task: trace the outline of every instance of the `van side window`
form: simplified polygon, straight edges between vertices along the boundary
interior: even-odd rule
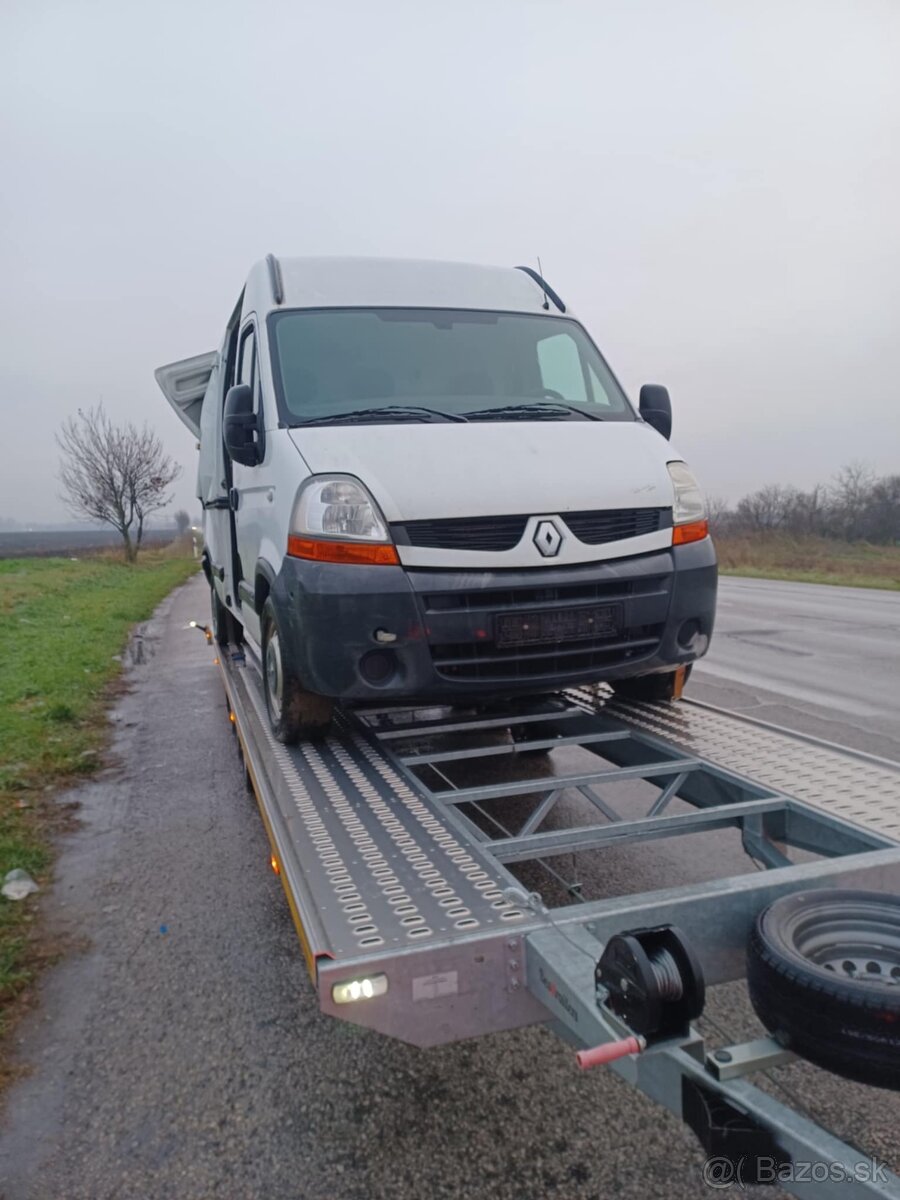
[[[235,383],[250,386],[253,399],[253,411],[259,418],[256,440],[260,453],[260,461],[265,455],[265,437],[264,420],[262,414],[261,389],[259,376],[256,334],[254,327],[250,324],[241,335],[237,359]]]
[[[253,411],[259,413],[262,407],[261,400],[261,390],[259,377],[256,335],[254,328],[250,325],[242,335],[239,352],[237,376],[236,382],[249,385],[253,394]]]
[[[585,378],[577,345],[567,332],[541,339],[537,344],[537,353],[542,385],[545,390],[564,401],[585,403],[589,400]]]
[[[243,334],[240,346],[237,378],[236,383],[249,385],[252,389],[254,385],[256,350],[255,341],[255,332],[252,327]]]

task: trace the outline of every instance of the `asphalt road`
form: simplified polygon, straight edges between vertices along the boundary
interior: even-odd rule
[[[715,634],[709,655],[694,672],[690,695],[900,762],[900,592],[723,577],[720,586]]]
[[[423,1052],[319,1015],[278,880],[266,868],[268,848],[253,800],[246,794],[210,650],[186,622],[206,613],[205,587],[197,579],[168,600],[138,641],[131,690],[115,711],[117,766],[81,792],[83,829],[66,840],[54,887],[42,901],[50,929],[71,951],[45,976],[39,1005],[18,1031],[19,1056],[32,1072],[9,1092],[0,1139],[0,1190],[7,1200],[129,1200],[266,1197],[341,1200],[447,1197],[506,1200],[696,1197],[706,1194],[699,1173],[704,1156],[683,1126],[607,1072],[577,1073],[571,1051],[540,1027]],[[900,1097],[836,1080],[803,1063],[775,1072],[777,1094],[787,1090],[835,1131],[900,1168]],[[725,842],[711,844],[708,860],[699,864],[657,842],[650,857],[616,849],[583,872],[594,893],[659,887],[670,881],[749,867]],[[740,984],[714,989],[709,1006],[713,1036],[746,1037],[759,1033]],[[697,688],[741,689],[714,676],[715,658]],[[722,623],[727,633],[731,584],[725,583]]]

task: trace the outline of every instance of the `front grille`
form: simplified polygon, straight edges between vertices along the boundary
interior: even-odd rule
[[[473,612],[488,610],[493,612],[555,605],[568,606],[591,602],[658,595],[664,596],[668,589],[668,576],[644,576],[631,580],[583,581],[546,586],[499,588],[470,591],[465,590],[426,594],[423,599],[428,613],[439,613],[460,611]]]
[[[668,612],[672,581],[670,573],[623,578],[597,577],[597,567],[569,569],[563,578],[557,573],[552,583],[542,570],[531,572],[526,584],[522,575],[505,587],[496,586],[502,576],[495,573],[486,576],[495,586],[440,590],[425,571],[412,576],[422,607],[429,648],[436,673],[459,682],[485,682],[559,680],[648,658],[658,650]],[[598,604],[620,607],[624,626],[613,634],[595,632],[556,641],[499,645],[496,616],[584,608]]]
[[[528,519],[528,515],[411,521],[404,524],[392,525],[392,531],[396,543],[420,547],[464,550],[505,551],[514,548],[522,538]]]
[[[562,519],[574,535],[585,544],[597,545],[652,533],[671,524],[671,509],[659,508],[638,508],[615,510],[575,512],[562,515]]]
[[[665,625],[660,623],[632,627],[612,637],[586,639],[577,643],[561,642],[550,645],[499,647],[493,641],[431,646],[434,668],[443,677],[461,681],[497,681],[538,680],[543,677],[556,679],[590,670],[611,667],[651,655],[659,645]]]
[[[526,515],[419,520],[391,525],[391,530],[397,544],[419,547],[456,550],[505,551],[513,549],[520,542],[530,517]],[[631,509],[585,511],[558,515],[575,537],[587,544],[597,545],[652,533],[672,525],[671,508],[636,508]]]

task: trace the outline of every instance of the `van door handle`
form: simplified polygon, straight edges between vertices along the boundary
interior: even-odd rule
[[[230,506],[230,499],[227,495],[221,497],[217,497],[212,500],[203,502],[202,506],[204,510],[217,509],[228,509]]]

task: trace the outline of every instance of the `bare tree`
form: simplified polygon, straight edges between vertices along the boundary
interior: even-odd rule
[[[900,540],[900,475],[880,477],[874,484],[867,517],[867,538],[872,541],[897,544]]]
[[[715,494],[706,494],[706,501],[710,530],[715,534],[721,534],[726,531],[732,514],[727,499]]]
[[[791,533],[801,535],[809,534],[820,535],[826,531],[828,515],[828,502],[827,489],[817,484],[810,492],[791,490],[785,517],[785,528]]]
[[[76,512],[90,519],[112,525],[122,536],[126,561],[134,563],[141,545],[146,517],[168,505],[171,499],[168,490],[181,473],[181,468],[165,453],[158,437],[145,425],[140,430],[130,422],[121,426],[113,425],[101,404],[67,419],[56,439],[61,453],[60,476],[64,501]]]
[[[174,512],[174,521],[179,537],[183,537],[187,531],[191,523],[190,514],[185,510],[181,509]]]
[[[864,536],[866,512],[873,502],[873,492],[876,482],[875,474],[867,464],[855,461],[842,468],[835,477],[831,492],[835,531],[849,541],[857,540]]]
[[[793,490],[777,485],[768,485],[739,501],[736,511],[737,521],[742,528],[752,532],[767,532],[777,530],[785,524],[788,512],[793,500]]]

